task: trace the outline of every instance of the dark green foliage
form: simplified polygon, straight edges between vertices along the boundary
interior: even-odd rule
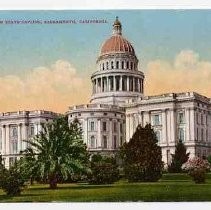
[[[186,152],[186,148],[182,142],[180,140],[176,146],[175,153],[176,154],[172,154],[172,161],[170,165],[169,167],[168,165],[168,172],[173,173],[178,173],[182,172],[182,168],[181,168],[184,163],[187,162],[190,153],[188,153]]]
[[[91,184],[109,184],[114,183],[114,182],[119,180],[119,173],[118,166],[116,163],[116,162],[115,158],[106,156],[102,156],[98,154],[94,155],[93,154],[91,161],[91,173],[88,174],[88,182]]]
[[[83,142],[82,137],[82,131],[78,119],[68,125],[68,121],[67,117],[62,116],[57,118],[52,122],[43,125],[43,130],[31,141],[26,141],[29,143],[30,147],[26,149],[23,153],[24,157],[21,161],[20,168],[23,168],[28,177],[35,179],[39,179],[44,182],[47,180],[51,188],[53,189],[57,187],[57,183],[61,180],[66,180],[70,175],[88,170],[89,155],[87,151],[86,146]]]
[[[4,168],[2,172],[1,171],[0,182],[0,186],[7,195],[12,196],[20,195],[21,191],[22,191],[24,186],[25,186],[25,180],[21,173],[18,171],[16,165],[15,165],[11,167],[10,168],[9,170]]]
[[[162,159],[161,148],[157,144],[157,139],[155,134],[149,123],[144,127],[138,125],[135,132],[129,142],[124,144],[121,149],[120,154],[123,160],[123,164],[125,175],[129,182],[140,181],[157,181],[161,178],[162,174],[163,164]]]

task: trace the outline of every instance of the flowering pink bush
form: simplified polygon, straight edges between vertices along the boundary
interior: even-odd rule
[[[208,161],[198,157],[193,157],[195,158],[190,159],[185,163],[182,165],[182,169],[188,172],[188,174],[192,177],[196,184],[197,183],[204,183],[205,181],[205,176],[206,172],[210,170],[210,165]]]

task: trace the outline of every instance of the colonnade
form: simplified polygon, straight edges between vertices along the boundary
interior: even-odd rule
[[[93,89],[93,93],[109,92],[114,91],[125,91],[138,92],[142,93],[144,92],[143,87],[143,78],[139,78],[134,76],[118,75],[114,76],[105,76],[97,77],[92,80]]]

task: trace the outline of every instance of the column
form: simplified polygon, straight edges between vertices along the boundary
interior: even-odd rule
[[[28,140],[28,124],[26,123],[24,123],[22,129],[22,139],[24,140]],[[22,147],[22,149],[26,149],[28,145],[27,142],[23,142]]]
[[[114,91],[116,91],[116,76],[114,76],[114,80],[113,81],[114,85],[113,88],[114,86]]]
[[[5,125],[3,125],[2,128],[2,155],[4,155],[6,151],[6,132]]]
[[[120,86],[119,90],[122,91],[122,76],[120,74],[120,82],[119,86]]]
[[[162,110],[162,143],[167,143],[167,119],[166,110]]]
[[[110,91],[110,87],[109,76],[107,76],[107,91],[109,92]]]
[[[195,132],[195,124],[197,126],[196,122],[195,121],[195,113],[194,108],[190,108],[190,136],[189,137],[191,138],[188,138],[192,141],[195,141],[196,137],[197,139]]]
[[[185,131],[186,129],[185,135],[186,133],[186,139],[184,140],[189,141],[190,141],[190,108],[187,108],[185,111],[185,120],[186,126]]]
[[[6,127],[6,145],[5,154],[8,154],[6,155],[10,154],[10,144],[9,131],[9,125],[6,125],[5,129]]]
[[[138,77],[138,92],[141,92],[140,85],[140,79]]]
[[[22,123],[18,124],[18,152],[22,151],[22,143],[21,132],[21,128],[22,124],[20,124]]]
[[[171,138],[171,142],[177,143],[176,142],[176,137],[175,139],[176,135],[175,118],[175,110],[173,109],[170,110],[171,125],[171,134],[170,132]]]
[[[150,120],[149,111],[145,111],[144,114],[144,122],[143,126],[145,126],[147,124],[151,123]]]
[[[113,149],[113,122],[114,121],[110,120],[110,129],[108,143],[108,147],[109,149]]]
[[[127,75],[127,91],[129,91],[129,77]]]
[[[130,136],[130,125],[129,118],[129,114],[126,114],[126,142],[129,142]]]
[[[101,140],[102,142],[101,137],[101,121],[102,120],[98,119],[97,124],[97,139],[98,143],[97,147],[100,148],[102,148],[102,144]]]
[[[134,93],[135,89],[135,78],[133,76],[132,80],[133,78],[133,90],[132,90]]]
[[[83,134],[84,138],[83,139],[84,143],[86,143],[87,147],[89,145],[88,130],[88,125],[89,127],[88,123],[88,119],[84,119],[84,124],[83,122],[82,126],[83,124],[82,131],[84,135]]]
[[[144,81],[145,80],[141,79],[141,89],[143,94],[144,92],[144,86],[143,85]]]

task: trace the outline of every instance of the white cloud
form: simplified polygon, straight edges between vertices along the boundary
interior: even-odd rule
[[[149,62],[146,73],[146,85],[145,89],[147,95],[151,95],[163,93],[168,92],[175,92],[194,91],[205,95],[211,98],[211,83],[210,85],[211,77],[211,62],[201,60],[198,54],[190,50],[183,50],[177,55],[172,63],[168,61],[162,60],[158,60]]]
[[[91,94],[90,87],[90,83],[89,78],[84,78],[78,75],[76,70],[69,62],[62,60],[57,60],[52,66],[48,67],[39,67],[32,70],[23,77],[16,76],[10,75],[4,77],[0,77],[0,90],[1,88],[0,97],[0,111],[5,111],[29,109],[44,109],[56,111],[63,112],[67,111],[69,105],[81,103],[87,103]]]

